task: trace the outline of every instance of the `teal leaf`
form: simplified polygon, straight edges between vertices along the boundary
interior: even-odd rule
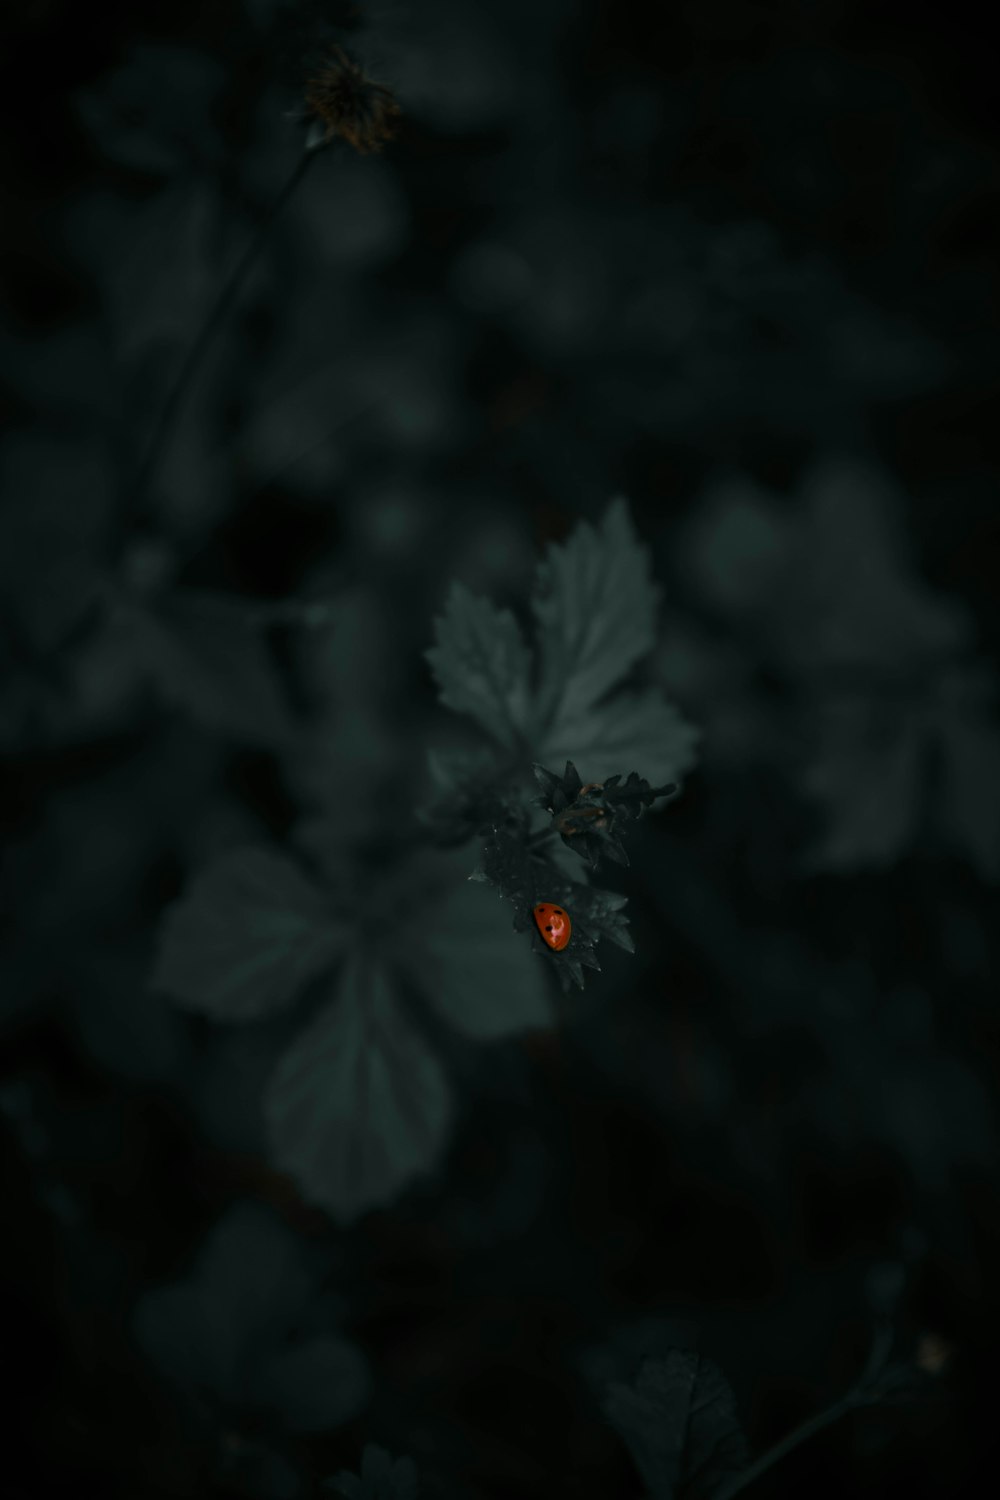
[[[212,1395],[230,1406],[245,1408],[272,1407],[292,1426],[312,1425],[322,1403],[325,1426],[355,1414],[368,1395],[368,1369],[360,1352],[332,1333],[325,1340],[314,1333],[300,1343],[296,1327],[323,1314],[317,1291],[323,1268],[311,1258],[300,1240],[270,1211],[255,1203],[236,1204],[214,1227],[189,1277],[149,1292],[137,1305],[133,1322],[138,1341],[166,1377],[196,1396]],[[305,1377],[310,1370],[319,1388],[304,1395]],[[308,1403],[297,1411],[292,1409],[295,1391]]]
[[[331,1430],[354,1418],[366,1404],[370,1392],[371,1382],[367,1361],[355,1345],[343,1337],[327,1334],[307,1338],[280,1349],[260,1364],[254,1375],[252,1389],[253,1404],[274,1410],[280,1414],[286,1427],[294,1431],[315,1432]]]
[[[327,1484],[333,1492],[350,1500],[417,1500],[419,1485],[416,1467],[412,1459],[405,1457],[394,1460],[386,1451],[374,1444],[368,1444],[364,1449],[360,1476],[343,1471]]]
[[[653,1500],[691,1500],[712,1494],[723,1482],[740,1473],[746,1465],[746,1448],[730,1387],[713,1363],[688,1350],[673,1349],[663,1357],[645,1359],[636,1380],[630,1384],[612,1383],[607,1389],[603,1405],[606,1417],[624,1441]]]
[[[538,758],[549,765],[573,759],[584,782],[601,781],[628,765],[640,767],[643,775],[656,784],[677,780],[695,763],[699,733],[656,689],[619,695],[597,709],[582,708],[574,713],[565,712],[546,734]]]
[[[258,607],[207,593],[177,594],[155,609],[128,604],[120,606],[119,627],[126,633],[130,655],[167,703],[201,724],[236,741],[268,747],[285,745],[292,735],[292,721],[282,691],[266,633],[258,622]]]
[[[492,889],[467,878],[445,890],[432,905],[422,906],[405,948],[410,977],[444,1019],[464,1035],[482,1042],[527,1029],[551,1025],[552,1018],[544,974],[525,942],[512,930],[509,913]]]
[[[531,658],[514,615],[483,598],[477,598],[459,583],[454,583],[444,612],[435,622],[436,645],[425,653],[437,682],[441,703],[455,711],[469,715],[503,746],[516,745],[524,729],[529,697]]]
[[[638,542],[624,499],[617,499],[610,505],[598,528],[582,521],[563,545],[552,545],[538,566],[533,602],[541,660],[539,695],[539,721],[563,743],[562,724],[577,720],[626,677],[631,668],[654,645],[659,592],[652,582],[650,552]],[[542,759],[560,759],[548,752]]]
[[[804,791],[820,805],[826,827],[804,861],[809,870],[844,871],[863,867],[884,868],[896,861],[909,845],[921,814],[927,741],[921,717],[891,704],[883,706],[865,697],[853,696],[827,702],[818,714],[818,746],[804,774]]]
[[[993,881],[1000,879],[1000,728],[989,720],[955,715],[941,725],[945,757],[944,785],[940,812],[949,841],[969,860],[983,879]]]
[[[274,1163],[295,1179],[306,1199],[320,1205],[341,1222],[351,1222],[368,1210],[391,1200],[416,1177],[431,1170],[445,1145],[451,1114],[451,1101],[445,1075],[420,1033],[407,1020],[385,971],[365,955],[352,955],[340,978],[336,996],[286,1050],[269,1085],[264,1107]]]
[[[290,1003],[306,982],[326,969],[338,955],[345,935],[319,892],[288,858],[261,848],[249,847],[228,853],[196,877],[187,893],[169,908],[162,923],[151,985],[170,994],[178,1003],[222,1021],[245,1021],[264,1016]]]

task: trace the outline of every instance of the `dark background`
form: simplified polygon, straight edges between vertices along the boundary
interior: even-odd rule
[[[15,1498],[309,1495],[372,1441],[417,1460],[428,1496],[622,1498],[641,1493],[625,1449],[600,1414],[601,1379],[628,1379],[654,1319],[678,1320],[729,1379],[754,1453],[835,1398],[857,1377],[879,1307],[906,1271],[894,1316],[903,1361],[934,1333],[951,1351],[934,1396],[851,1415],[756,1481],[759,1496],[972,1495],[991,1446],[997,1291],[995,897],[1000,855],[996,710],[998,158],[995,61],[963,8],[850,5],[484,3],[344,7],[262,1],[89,6],[35,0],[2,20],[2,589],[3,1065],[5,1492]],[[439,1172],[341,1229],[267,1164],[257,1114],[282,1025],[230,1031],[182,1013],[147,987],[159,917],[204,863],[239,842],[282,841],[318,801],[352,843],[380,848],[426,792],[425,751],[456,733],[421,657],[451,579],[508,603],[523,601],[535,555],[625,493],[666,597],[653,674],[703,733],[700,761],[670,813],[642,825],[624,878],[638,956],[613,955],[561,1029],[503,1041],[464,1063],[453,1142]],[[135,1337],[135,1309],[153,1289],[184,1277],[228,1206],[263,1203],[318,1257],[372,1378],[366,1399],[335,1429],[302,1437],[272,1418],[189,1401]],[[201,374],[145,497],[130,483],[169,385],[227,272],[297,161],[300,81],[334,40],[397,90],[404,118],[384,155],[321,152],[282,215]],[[146,638],[134,621],[198,589],[222,599],[219,635]],[[335,626],[275,607],[286,600],[323,602]],[[243,607],[259,623],[212,656]],[[792,561],[773,585],[766,559],[787,545]]]

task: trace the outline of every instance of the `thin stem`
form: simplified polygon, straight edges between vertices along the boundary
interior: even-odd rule
[[[831,1424],[859,1404],[856,1391],[852,1391],[838,1401],[802,1423],[769,1449],[752,1464],[714,1494],[711,1500],[729,1500],[804,1441]]]
[[[879,1398],[874,1383],[886,1361],[892,1345],[892,1329],[890,1324],[882,1323],[875,1329],[870,1352],[862,1375],[844,1396],[802,1423],[711,1496],[713,1500],[730,1500],[772,1466],[813,1435],[834,1423],[847,1413]]]
[[[316,148],[308,148],[302,153],[280,192],[270,205],[229,277],[222,287],[195,341],[185,358],[163,405],[147,449],[135,479],[131,499],[131,507],[136,513],[140,509],[153,475],[171,437],[190,386],[215,336],[229,312],[247,276],[258,257],[276,220],[303,178],[310,162],[317,153]]]

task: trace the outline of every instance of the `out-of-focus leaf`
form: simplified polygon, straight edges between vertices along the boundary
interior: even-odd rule
[[[741,1472],[746,1463],[746,1449],[730,1387],[714,1364],[692,1352],[675,1348],[663,1357],[646,1359],[632,1385],[616,1383],[608,1387],[603,1404],[606,1417],[626,1443],[645,1484],[655,1500],[702,1500],[725,1480]]]
[[[366,1360],[354,1344],[340,1337],[325,1335],[303,1339],[277,1351],[261,1363],[253,1376],[250,1388],[253,1403],[279,1412],[288,1428],[296,1431],[315,1432],[332,1429],[353,1418],[363,1406],[370,1390],[370,1377]]]
[[[681,567],[687,580],[692,580],[708,603],[733,615],[768,608],[772,602],[771,590],[789,543],[789,523],[766,494],[745,480],[731,480],[708,493],[681,541]]]
[[[291,1002],[306,982],[329,966],[342,948],[343,932],[319,891],[310,884],[289,859],[267,850],[252,847],[230,852],[197,876],[186,894],[168,909],[162,924],[151,985],[172,995],[180,1004],[223,1021],[246,1021],[268,1014]]]
[[[306,1430],[335,1425],[353,1416],[367,1397],[370,1378],[361,1352],[328,1330],[299,1335],[297,1329],[311,1321],[310,1307],[329,1319],[317,1292],[323,1268],[274,1214],[255,1203],[242,1203],[231,1209],[213,1230],[189,1278],[148,1293],[136,1307],[134,1325],[139,1342],[166,1376],[195,1395],[210,1395],[231,1406],[277,1410],[288,1427]]]
[[[900,497],[886,478],[867,465],[831,458],[814,468],[802,485],[801,513],[796,525],[785,580],[775,593],[772,632],[775,653],[792,671],[812,681],[820,669],[863,666],[898,675],[908,664],[939,660],[969,642],[970,628],[963,609],[952,600],[936,596],[915,572]]]
[[[473,595],[460,584],[454,583],[443,615],[436,620],[436,645],[425,653],[438,684],[440,700],[448,707],[470,716],[503,745],[513,745],[524,729],[529,693],[530,654],[513,614]]]
[[[823,807],[825,831],[805,860],[811,869],[845,870],[866,866],[887,866],[897,859],[907,846],[921,811],[922,772],[927,742],[921,718],[905,705],[877,703],[854,696],[825,703],[817,715],[818,748],[804,775],[804,788]]]
[[[99,443],[41,431],[9,433],[0,446],[0,490],[4,501],[0,517],[0,601],[31,651],[53,649],[98,598],[100,552],[112,494],[112,477],[107,453]],[[11,627],[0,621],[5,635]]]
[[[112,329],[116,357],[133,368],[151,354],[178,356],[180,347],[194,338],[200,321],[217,289],[220,273],[220,253],[223,247],[218,198],[207,183],[184,177],[183,181],[167,187],[137,205],[104,189],[90,193],[70,206],[67,228],[97,283]]]
[[[416,1467],[412,1459],[405,1457],[393,1460],[387,1452],[376,1445],[369,1444],[364,1448],[360,1476],[343,1470],[327,1484],[334,1494],[342,1496],[347,1500],[417,1500],[419,1485]]]
[[[104,154],[144,173],[176,174],[193,160],[210,160],[219,152],[219,136],[212,117],[212,106],[225,81],[221,65],[201,50],[176,47],[159,42],[134,46],[124,65],[96,86],[80,93],[76,101],[79,112]]]
[[[509,912],[490,888],[464,880],[446,890],[434,904],[421,905],[409,938],[400,944],[411,979],[446,1020],[463,1034],[481,1041],[529,1028],[547,1026],[552,1018],[542,967],[511,927]]]
[[[336,996],[291,1045],[279,1063],[269,1088],[265,1107],[272,1154],[278,1167],[293,1177],[308,1200],[319,1204],[341,1222],[350,1222],[369,1209],[388,1202],[419,1175],[432,1169],[445,1143],[452,1111],[446,1076],[420,1033],[407,1021],[385,970],[365,955],[353,955],[341,975]]]
[[[1000,727],[985,718],[954,715],[945,719],[939,728],[945,760],[944,784],[940,817],[950,842],[963,852],[985,880],[1000,879]]]
[[[156,610],[129,605],[123,606],[122,628],[127,632],[128,648],[139,669],[148,673],[167,702],[206,726],[244,743],[273,747],[287,742],[292,732],[291,718],[279,686],[266,635],[262,632],[250,604],[241,604],[209,594],[176,597]]]
[[[597,529],[586,522],[578,524],[564,545],[552,546],[538,567],[533,600],[541,659],[539,715],[546,733],[554,739],[565,739],[564,724],[575,722],[625,676],[654,643],[659,592],[652,583],[650,553],[638,542],[624,499],[618,499],[610,505]]]

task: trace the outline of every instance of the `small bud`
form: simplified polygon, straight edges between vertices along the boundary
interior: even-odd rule
[[[945,1373],[951,1364],[954,1356],[954,1348],[946,1339],[936,1333],[926,1332],[918,1339],[914,1360],[917,1369],[928,1375],[937,1376]]]
[[[318,144],[327,144],[336,136],[340,136],[362,154],[378,152],[394,133],[394,120],[401,113],[390,88],[374,81],[339,47],[334,47],[326,65],[305,84],[306,112],[312,122],[307,139],[307,149],[315,149]]]

